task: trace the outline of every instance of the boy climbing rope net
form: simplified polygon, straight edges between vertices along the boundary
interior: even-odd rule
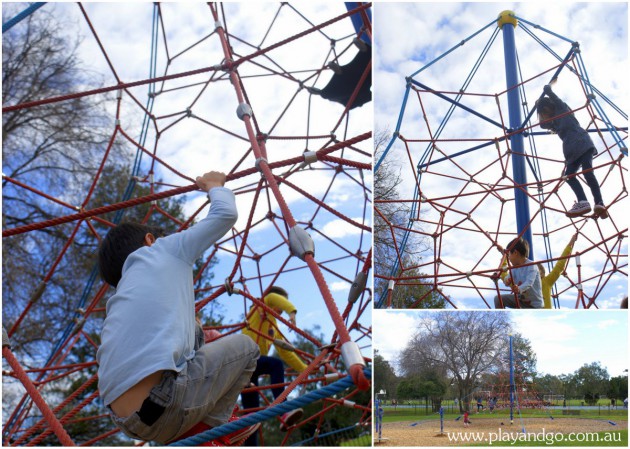
[[[197,186],[207,192],[211,205],[207,217],[187,230],[165,237],[155,236],[156,229],[142,225],[122,224],[110,230],[99,248],[99,268],[105,281],[117,289],[107,303],[107,312],[102,331],[102,342],[97,354],[100,394],[115,424],[130,437],[164,444],[176,439],[201,421],[209,427],[222,425],[230,419],[237,398],[254,371],[259,354],[258,346],[246,335],[231,335],[201,346],[197,337],[192,270],[194,262],[235,224],[238,216],[233,192],[225,187],[225,174],[210,172],[196,179]],[[222,444],[237,444],[257,430],[259,423],[222,438]]]

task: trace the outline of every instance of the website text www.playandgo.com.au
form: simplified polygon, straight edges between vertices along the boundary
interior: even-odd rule
[[[604,432],[600,433],[590,432],[573,432],[569,433],[547,432],[543,429],[539,432],[526,433],[522,432],[509,432],[499,429],[499,432],[447,432],[449,442],[458,443],[487,443],[492,446],[495,443],[507,443],[514,444],[522,442],[540,443],[541,442],[551,445],[562,442],[576,442],[580,443],[584,442],[597,443],[621,443],[621,432]]]

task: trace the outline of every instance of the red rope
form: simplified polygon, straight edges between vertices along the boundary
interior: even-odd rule
[[[42,413],[60,442],[65,446],[76,446],[72,440],[57,418],[52,412],[39,392],[35,387],[17,360],[12,353],[9,347],[2,347],[2,354],[16,374],[16,376],[20,381],[34,402]]]

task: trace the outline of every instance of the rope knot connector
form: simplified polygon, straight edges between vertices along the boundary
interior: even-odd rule
[[[232,283],[230,279],[231,278],[226,278],[224,284],[226,291],[228,294],[228,296],[231,296],[234,292],[233,284]]]

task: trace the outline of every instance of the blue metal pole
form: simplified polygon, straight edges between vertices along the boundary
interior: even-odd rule
[[[20,13],[11,19],[6,22],[2,24],[2,34],[9,30],[15,25],[21,21],[46,4],[46,2],[37,2],[32,4]]]
[[[515,390],[514,377],[514,373],[513,352],[512,337],[510,334],[509,339],[509,347],[510,369],[510,423],[513,424],[513,420],[514,398]]]
[[[357,33],[360,33],[364,24],[360,14],[353,14],[350,18],[352,22]],[[345,2],[346,8],[348,12],[362,5],[362,3],[358,2]],[[370,39],[366,32],[360,34],[360,39],[367,43],[367,44],[371,45]],[[371,12],[371,8],[364,10],[370,22],[372,21]]]
[[[502,29],[503,35],[505,64],[506,74],[508,107],[510,128],[514,130],[522,129],[522,121],[520,103],[520,95],[518,87],[518,73],[514,30],[518,23],[512,11],[503,11],[499,17],[498,24]],[[530,247],[529,258],[535,260],[533,248],[531,229],[529,225],[530,217],[527,189],[526,159],[524,149],[524,139],[522,133],[516,133],[510,137],[512,156],[512,166],[514,182],[518,185],[514,188],[515,196],[515,203],[518,234],[523,234],[523,238],[528,242]]]

